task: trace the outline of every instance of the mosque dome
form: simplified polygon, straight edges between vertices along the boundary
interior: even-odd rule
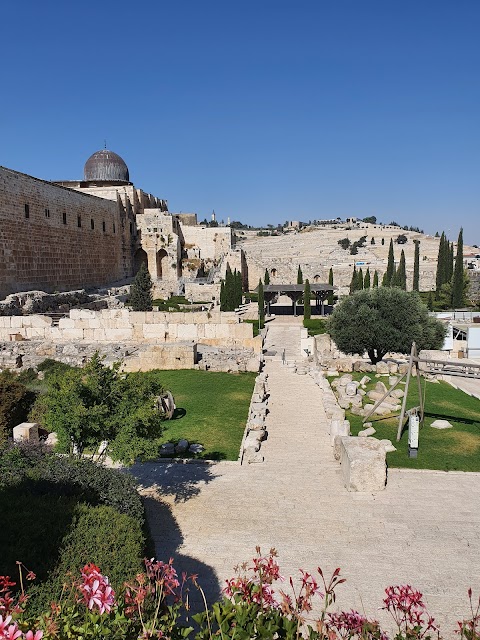
[[[84,168],[84,181],[118,181],[129,182],[129,171],[127,166],[123,159],[117,154],[105,148],[94,153],[86,162]]]

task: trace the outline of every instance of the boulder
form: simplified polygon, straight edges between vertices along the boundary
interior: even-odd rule
[[[175,451],[175,445],[172,443],[168,442],[161,445],[160,450],[160,455],[166,456],[170,456],[174,455]]]
[[[175,447],[175,453],[179,454],[183,454],[184,453],[188,450],[189,446],[189,442],[185,439],[181,439]]]
[[[380,443],[384,445],[386,453],[393,452],[397,450],[395,446],[393,446],[392,442],[388,439],[382,439],[381,438]]]
[[[376,432],[376,430],[371,426],[358,432],[358,436],[361,437],[368,437],[374,435]]]
[[[404,390],[400,389],[397,388],[392,391],[390,395],[392,398],[396,398],[398,399],[402,398],[405,394]]]
[[[378,374],[389,374],[389,367],[388,363],[381,361],[376,364],[376,370]]]
[[[362,396],[360,395],[356,395],[351,397],[350,396],[351,404],[351,405],[355,407],[360,408],[362,407]]]
[[[347,383],[345,388],[345,392],[347,396],[355,396],[357,392],[357,389],[358,383],[353,381]]]
[[[352,399],[347,396],[341,395],[338,400],[338,402],[339,406],[343,409],[349,409],[351,404],[351,400]]]
[[[366,386],[371,380],[372,379],[368,376],[363,376],[361,380],[360,381],[360,386]]]
[[[452,428],[453,425],[446,420],[437,419],[430,425],[432,428],[439,429],[445,429]]]
[[[341,376],[338,381],[338,386],[342,386],[346,387],[347,384],[352,382],[352,375],[350,374],[345,374]]]
[[[386,479],[386,463],[385,456],[386,454],[384,445],[377,440],[371,438],[353,437],[341,437],[340,453],[341,469],[345,485],[348,491],[371,492],[379,491],[385,489]]]
[[[389,376],[389,387],[390,387],[394,385],[398,382],[398,376]]]
[[[382,394],[382,395],[386,393],[387,392],[387,388],[385,384],[381,381],[378,381],[375,386],[375,392]]]
[[[200,444],[196,443],[190,445],[188,451],[194,454],[198,454],[204,451],[204,447]]]

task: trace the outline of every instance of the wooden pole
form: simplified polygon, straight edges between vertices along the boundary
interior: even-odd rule
[[[374,406],[368,413],[364,418],[362,422],[365,423],[368,419],[375,411],[378,406],[384,401],[399,384],[405,377],[408,373],[405,373],[398,379],[396,383],[389,388],[384,394],[381,399],[376,402]]]
[[[416,354],[416,346],[414,341],[412,345],[407,374],[406,384],[405,389],[405,395],[404,395],[397,433],[397,442],[400,441],[403,425],[405,414],[409,385],[412,369],[413,359]]]

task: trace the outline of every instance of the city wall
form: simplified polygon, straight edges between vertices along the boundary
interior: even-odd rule
[[[18,316],[0,316],[0,341],[18,341],[27,340],[53,342],[86,342],[90,343],[125,342],[156,344],[192,341],[203,345],[234,347],[250,349],[259,354],[261,350],[261,338],[253,338],[253,326],[249,323],[240,323],[234,312],[207,312],[165,313],[156,311],[148,312],[132,312],[124,309],[118,310],[107,309],[99,311],[83,310],[71,310],[69,316],[61,319],[56,327],[51,317],[40,315]]]
[[[86,195],[0,166],[0,299],[16,291],[39,290],[50,292],[102,286],[128,277],[131,264],[125,253],[122,224],[118,203]]]

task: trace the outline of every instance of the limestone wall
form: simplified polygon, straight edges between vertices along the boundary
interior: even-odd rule
[[[253,338],[253,326],[249,323],[239,323],[236,313],[215,311],[207,312],[165,313],[156,311],[148,312],[132,312],[125,309],[117,310],[106,309],[101,311],[79,310],[71,310],[68,317],[60,319],[58,326],[53,326],[53,320],[47,316],[37,315],[0,317],[0,341],[33,340],[60,342],[85,341],[90,343],[97,342],[107,342],[166,343],[191,341],[214,346],[239,346],[261,352],[261,339]]]
[[[220,258],[223,254],[230,250],[232,245],[232,233],[230,227],[214,227],[192,226],[182,225],[182,231],[185,244],[187,245],[199,247],[200,251],[199,258],[203,260],[212,260]]]
[[[114,202],[90,196],[4,168],[0,167],[0,298],[18,291],[34,290],[55,291],[101,286],[120,280],[131,275],[124,270],[131,265],[124,260],[122,245],[122,227],[118,204]],[[77,226],[80,217],[81,227]]]
[[[220,284],[200,284],[193,282],[185,282],[185,298],[194,302],[207,302],[213,300],[219,301],[220,296]]]

